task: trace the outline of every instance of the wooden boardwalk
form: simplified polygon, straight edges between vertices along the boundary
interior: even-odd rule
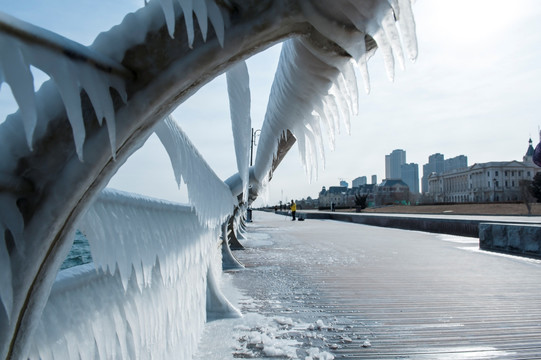
[[[541,262],[478,251],[477,239],[373,227],[332,221],[308,220],[301,222],[286,221],[283,216],[255,213],[248,235],[249,240],[244,243],[248,250],[234,252],[248,268],[235,275],[235,282],[245,293],[263,304],[258,310],[265,314],[287,316],[307,322],[320,320],[329,325],[322,344],[338,359],[541,359]]]

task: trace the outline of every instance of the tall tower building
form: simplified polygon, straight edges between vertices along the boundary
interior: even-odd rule
[[[423,193],[428,192],[428,178],[432,172],[433,173],[442,174],[444,171],[444,163],[445,165],[444,155],[439,153],[429,155],[429,160],[427,164],[423,165],[422,188]]]
[[[385,173],[386,179],[402,179],[401,172],[401,166],[406,163],[406,152],[401,149],[396,149],[391,152],[391,154],[385,156]]]
[[[468,167],[468,163],[467,158],[465,155],[460,155],[453,158],[448,159],[444,160],[444,172],[450,172],[450,171]]]
[[[419,169],[418,164],[411,163],[409,164],[403,164],[401,167],[401,171],[402,175],[401,179],[407,184],[410,190],[410,193],[419,194]]]
[[[377,175],[372,175],[371,178],[371,183],[373,184],[377,184]]]

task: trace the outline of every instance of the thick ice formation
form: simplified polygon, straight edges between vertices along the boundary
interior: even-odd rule
[[[93,359],[97,358],[140,359],[188,359],[194,353],[208,313],[212,318],[237,315],[236,310],[220,295],[217,284],[220,278],[221,256],[217,246],[219,228],[210,228],[200,225],[191,207],[111,190],[104,191],[82,220],[81,227],[89,240],[95,263],[64,270],[59,274],[33,340],[30,359]]]
[[[32,138],[38,119],[32,74],[30,70],[30,65],[37,67],[49,75],[55,83],[64,103],[73,132],[78,156],[82,161],[83,157],[82,149],[85,137],[85,132],[81,107],[80,89],[84,89],[88,95],[94,107],[100,126],[104,118],[107,123],[113,154],[116,147],[114,108],[109,91],[110,86],[125,97],[124,84],[119,76],[127,74],[126,70],[119,64],[88,48],[64,38],[56,34],[24,22],[0,12],[0,22],[11,29],[12,33],[0,33],[0,74],[0,82],[5,81],[10,85],[15,99],[19,105],[29,147],[32,148]],[[22,41],[15,36],[21,33],[28,34],[37,39],[30,43]]]
[[[174,7],[178,2],[184,15],[189,44],[192,45],[194,40],[194,32],[193,13],[196,17],[204,40],[207,38],[208,24],[208,19],[213,26],[222,47],[224,44],[224,35],[225,29],[223,17],[218,7],[214,1],[206,0],[159,0],[161,6],[163,11],[170,37],[174,38],[175,20],[175,14]]]
[[[155,131],[166,150],[170,158],[174,171],[177,183],[180,186],[181,177],[187,185],[190,203],[194,205],[197,214],[200,222],[210,227],[215,227],[223,223],[232,211],[237,202],[232,195],[228,186],[219,178],[205,161],[180,127],[171,117],[167,117],[165,120],[157,124]]]
[[[254,175],[257,183],[261,184],[271,168],[273,158],[277,152],[278,140],[288,129],[297,139],[301,159],[310,179],[318,173],[318,154],[324,160],[322,136],[322,127],[327,131],[331,150],[334,146],[335,133],[340,130],[339,124],[341,119],[349,132],[349,121],[358,110],[358,92],[351,58],[358,64],[368,91],[369,86],[366,62],[372,52],[367,50],[368,34],[382,51],[389,77],[392,81],[394,74],[394,57],[403,65],[403,54],[401,41],[395,19],[399,20],[401,33],[410,59],[415,60],[417,56],[417,47],[415,29],[410,0],[391,1],[361,1],[340,0],[334,5],[339,13],[344,16],[357,28],[358,32],[353,32],[343,27],[336,26],[336,22],[324,16],[312,2],[306,1],[301,2],[304,14],[313,26],[325,36],[343,48],[352,58],[345,57],[339,54],[323,50],[305,39],[297,38],[284,42],[279,64],[272,87],[257,153],[258,161],[255,166]]]
[[[239,62],[229,70],[226,74],[229,97],[230,111],[237,164],[238,170],[242,180],[243,186],[243,201],[246,202],[248,194],[249,176],[249,163],[251,140],[252,142],[250,108],[251,105],[248,70],[245,62]]]
[[[341,118],[347,125],[357,108],[357,98],[351,98],[357,95],[356,83],[352,81],[346,83],[343,78],[342,72],[353,73],[351,61],[347,58],[320,52],[302,40],[298,39],[287,40],[283,45],[278,67],[272,87],[264,123],[262,129],[257,154],[258,161],[255,165],[255,178],[260,181],[264,179],[271,166],[273,154],[277,151],[278,139],[286,130],[290,130],[297,139],[300,153],[305,167],[311,178],[312,168],[317,175],[317,159],[318,153],[323,160],[323,139],[322,125],[326,129],[329,136],[329,143],[334,144],[334,134],[339,131],[339,122]]]

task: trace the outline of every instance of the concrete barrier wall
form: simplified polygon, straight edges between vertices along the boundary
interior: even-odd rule
[[[341,213],[337,212],[331,213],[326,212],[318,213],[310,213],[306,213],[306,218],[311,219],[328,219],[362,224],[374,226],[396,228],[406,230],[424,231],[429,232],[440,233],[477,238],[479,233],[479,224],[482,222],[478,220],[462,220],[446,219],[405,217],[378,215],[366,215],[355,213]]]
[[[480,249],[536,258],[541,259],[541,225],[510,224],[492,223],[481,223],[479,226]]]

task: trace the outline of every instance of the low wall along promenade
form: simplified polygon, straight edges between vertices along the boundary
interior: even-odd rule
[[[479,227],[479,241],[480,249],[485,250],[541,259],[541,225],[536,225],[489,223],[482,223]]]

